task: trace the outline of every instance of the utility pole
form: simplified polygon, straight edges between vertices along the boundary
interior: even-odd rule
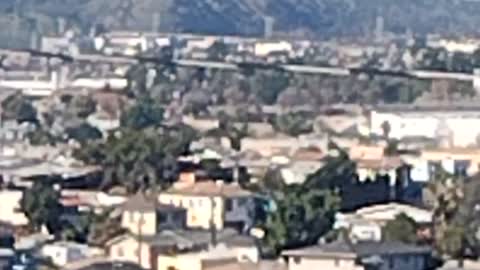
[[[214,221],[214,217],[215,205],[216,205],[214,196],[212,196],[210,197],[211,203],[211,208],[210,223],[211,241],[211,246],[214,247],[217,245],[217,238],[216,225]]]
[[[143,212],[139,211],[140,215],[138,222],[138,236],[139,240],[138,241],[138,255],[137,253],[138,259],[138,264],[140,267],[144,267],[142,265],[142,228],[144,221],[144,217]]]

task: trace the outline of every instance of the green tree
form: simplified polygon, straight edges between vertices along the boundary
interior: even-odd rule
[[[278,95],[284,91],[290,84],[290,80],[288,76],[281,72],[275,72],[256,72],[259,74],[255,74],[253,78],[252,84],[250,87],[253,91],[254,95],[264,104],[274,104],[277,100]]]
[[[19,122],[32,122],[37,123],[37,113],[31,102],[25,97],[20,94],[16,94],[9,97],[3,101],[1,105],[2,109],[2,115],[4,119],[11,120],[15,120]]]
[[[156,127],[160,126],[163,120],[164,111],[162,107],[149,97],[145,97],[138,100],[135,105],[123,112],[120,120],[121,126],[134,129],[141,129],[149,127]]]
[[[74,127],[70,127],[65,130],[65,132],[67,135],[69,139],[71,139],[75,140],[80,143],[83,144],[87,143],[88,141],[100,139],[102,138],[102,133],[96,128],[87,123],[83,123],[79,125]]]
[[[114,212],[113,208],[108,210],[99,214],[93,214],[89,216],[89,223],[87,239],[86,239],[89,244],[96,246],[103,246],[109,240],[128,231],[120,226],[121,222],[120,217],[116,216],[113,216]]]
[[[289,135],[294,136],[299,136],[299,135],[312,132],[313,130],[312,122],[305,118],[306,117],[299,113],[286,113],[288,114],[283,114],[276,117],[273,125],[276,130]]]
[[[176,179],[177,168],[176,158],[182,154],[188,151],[189,145],[196,135],[191,129],[183,126],[179,126],[174,129],[164,130],[147,129],[139,130],[135,130],[125,129],[109,136],[106,141],[100,141],[91,143],[75,151],[74,156],[88,164],[101,166],[103,169],[103,177],[102,188],[107,189],[116,186],[126,187],[131,192],[135,192],[139,189],[143,189],[167,186]]]
[[[215,41],[208,49],[207,51],[209,56],[209,59],[216,61],[224,61],[224,60],[228,53],[228,48],[224,42],[220,41]]]
[[[20,202],[21,209],[25,214],[29,221],[30,226],[33,230],[38,231],[45,225],[50,230],[59,226],[59,220],[62,208],[59,202],[60,197],[60,193],[54,189],[51,183],[45,179],[37,179],[31,188],[25,191]]]
[[[74,115],[80,118],[87,118],[88,116],[96,111],[96,104],[94,100],[89,96],[85,95],[77,95],[79,96],[74,96],[70,101],[68,105],[68,109],[72,111]]]
[[[266,232],[264,240],[265,252],[275,256],[279,255],[282,250],[286,249],[302,247],[314,244],[326,233],[331,230],[334,220],[334,216],[339,206],[339,197],[334,193],[328,190],[310,189],[305,188],[305,186],[298,185],[286,187],[281,194],[274,196],[274,205],[275,210],[269,212],[263,227]]]
[[[428,189],[433,199],[433,231],[434,245],[439,254],[446,258],[456,258],[461,262],[466,252],[468,238],[469,238],[466,221],[461,215],[462,204],[464,205],[464,178],[455,177],[440,169],[439,169],[433,179],[429,184]]]
[[[49,132],[49,131],[42,127],[39,128],[33,131],[28,132],[26,136],[27,136],[28,139],[30,144],[35,145],[55,145],[59,140],[60,142],[60,138],[58,138],[54,135]]]
[[[383,229],[384,239],[388,241],[398,241],[410,244],[414,244],[418,242],[417,233],[417,225],[415,221],[407,215],[403,213],[397,215],[394,220],[388,221]]]

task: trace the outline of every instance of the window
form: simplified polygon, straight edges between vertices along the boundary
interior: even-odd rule
[[[202,199],[199,199],[198,202],[198,206],[201,207],[202,207]]]
[[[124,255],[124,251],[122,247],[118,247],[117,252],[117,256],[119,257],[123,257]]]
[[[158,222],[161,223],[165,223],[167,220],[167,215],[164,213],[158,213]]]
[[[393,257],[390,257],[389,260],[389,269],[393,269],[395,265]]]
[[[237,199],[237,202],[239,207],[243,207],[247,202],[247,199],[245,198],[241,198]]]
[[[293,260],[295,264],[300,264],[301,262],[301,258],[299,257],[294,257]]]
[[[225,211],[227,211],[228,212],[233,210],[233,203],[231,199],[225,199]]]
[[[135,220],[134,213],[133,212],[129,212],[129,218],[130,222],[134,222]]]
[[[191,200],[190,198],[189,203],[190,208],[193,208],[194,206],[194,202],[192,198]]]

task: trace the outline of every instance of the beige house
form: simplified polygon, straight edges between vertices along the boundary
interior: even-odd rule
[[[229,184],[219,181],[215,182],[211,181],[201,182],[184,182],[180,181],[169,190],[160,194],[159,199],[160,203],[180,207],[187,209],[187,219],[186,223],[188,227],[208,229],[213,223],[218,230],[228,226],[232,226],[241,229],[252,224],[252,212],[254,205],[254,194],[248,191],[243,189],[237,184]]]
[[[134,234],[139,235],[156,235],[160,230],[173,228],[180,229],[185,227],[185,216],[186,214],[184,209],[170,205],[160,205],[154,198],[150,199],[141,194],[137,194],[125,202],[122,206],[122,227]]]
[[[348,230],[350,239],[361,241],[380,241],[382,238],[382,229],[386,223],[393,220],[400,214],[405,214],[414,220],[417,224],[428,227],[432,222],[432,212],[428,210],[422,209],[411,205],[395,203],[388,203],[364,207],[353,212],[337,213],[335,217],[336,220],[334,226],[335,229],[344,229]]]
[[[126,261],[136,263],[147,269],[170,269],[170,267],[179,267],[183,265],[182,269],[186,269],[185,264],[189,267],[199,263],[205,259],[202,254],[213,244],[212,234],[210,231],[192,230],[165,230],[154,235],[146,236],[141,236],[130,234],[122,235],[111,240],[107,244],[109,259],[117,261]],[[258,251],[254,239],[248,236],[239,235],[235,230],[228,229],[215,232],[217,246],[224,246],[226,250],[221,253],[230,254],[231,258],[244,258],[251,260],[258,258]],[[186,257],[182,257],[185,253]],[[194,255],[198,253],[201,255]]]

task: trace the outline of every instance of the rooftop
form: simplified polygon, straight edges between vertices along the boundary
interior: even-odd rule
[[[281,255],[290,256],[315,257],[338,257],[354,259],[360,257],[366,257],[376,255],[399,254],[427,254],[431,252],[430,247],[412,245],[396,242],[368,242],[348,243],[339,241],[337,242],[298,249],[284,251]]]
[[[108,245],[114,244],[130,237],[134,237],[141,241],[157,247],[170,247],[174,246],[180,249],[189,249],[195,247],[207,245],[211,244],[211,232],[207,230],[164,230],[155,235],[149,236],[137,236],[130,234],[124,234],[109,241]],[[250,236],[241,235],[236,231],[232,229],[224,229],[216,232],[217,243],[222,243],[228,246],[255,246],[255,239]]]
[[[206,181],[204,182],[197,182],[193,184],[185,185],[178,185],[173,187],[166,192],[172,194],[177,194],[205,196],[219,196],[230,197],[251,196],[252,194],[251,192],[243,189],[237,184],[228,184],[221,182]]]
[[[122,206],[122,211],[137,211],[146,212],[158,210],[161,211],[179,211],[179,210],[183,211],[184,209],[169,205],[159,204],[155,198],[148,197],[138,192],[137,194],[129,198]]]

